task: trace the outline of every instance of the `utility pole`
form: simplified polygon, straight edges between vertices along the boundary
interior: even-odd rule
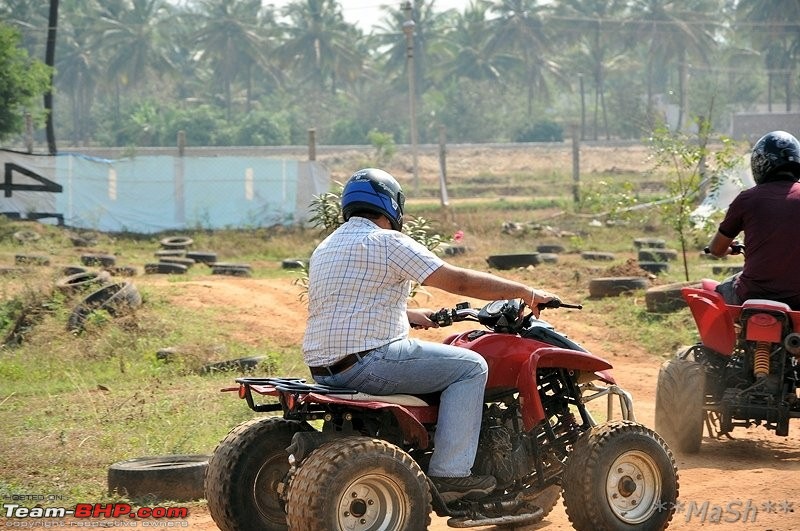
[[[56,32],[58,20],[59,0],[50,0],[49,18],[46,47],[46,53],[45,62],[47,66],[53,68],[55,63],[56,39]],[[51,69],[50,80],[50,85],[47,91],[44,95],[44,107],[47,113],[46,122],[46,129],[49,154],[54,155],[57,153],[55,138],[53,116],[54,112],[53,107],[53,75]]]
[[[414,37],[415,23],[412,17],[412,5],[410,1],[406,1],[403,5],[403,9],[406,13],[406,20],[403,24],[403,28],[406,38],[407,64],[409,91],[410,134],[411,142],[414,185],[415,192],[419,190],[418,158],[417,152],[418,142],[416,106],[415,73],[414,62]]]

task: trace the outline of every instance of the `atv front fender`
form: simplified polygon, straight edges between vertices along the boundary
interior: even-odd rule
[[[520,392],[520,400],[522,412],[523,423],[526,430],[530,430],[537,424],[545,419],[545,414],[539,394],[536,375],[539,368],[563,368],[568,370],[597,373],[597,378],[608,381],[610,376],[606,371],[612,368],[610,363],[590,353],[555,347],[539,349],[531,354],[529,358],[523,363],[517,381],[517,387]]]

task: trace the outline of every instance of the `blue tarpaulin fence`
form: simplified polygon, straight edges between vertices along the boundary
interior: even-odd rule
[[[0,150],[5,173],[0,200],[0,212],[23,218],[45,218],[48,213],[68,226],[112,232],[126,231],[148,233],[170,230],[203,228],[208,229],[304,224],[310,216],[309,206],[314,196],[326,192],[330,184],[330,173],[319,163],[276,158],[227,156],[207,157],[142,156],[129,159],[109,160],[68,153],[54,156],[31,155]]]

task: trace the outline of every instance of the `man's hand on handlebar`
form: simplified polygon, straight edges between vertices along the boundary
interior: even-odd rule
[[[739,255],[744,253],[745,246],[739,242],[734,240],[729,244],[726,255]],[[706,246],[704,249],[704,254],[712,254],[710,246]]]
[[[535,317],[538,318],[541,310],[544,308],[549,307],[558,308],[561,304],[560,300],[557,296],[543,290],[531,289],[531,293],[530,298],[523,299],[525,303],[529,306]],[[556,306],[548,306],[549,303],[556,304]],[[554,301],[558,301],[558,303],[552,302]]]
[[[435,312],[430,309],[417,308],[413,309],[407,309],[407,314],[409,322],[412,328],[419,329],[438,328],[439,324],[431,319],[431,317]]]

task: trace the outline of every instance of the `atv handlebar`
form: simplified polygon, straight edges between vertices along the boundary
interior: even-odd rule
[[[507,314],[514,308],[509,308],[505,303],[500,310],[489,309],[495,304],[509,302],[507,301],[493,301],[480,309],[472,308],[468,302],[457,304],[455,308],[450,309],[444,308],[432,314],[429,319],[441,327],[451,325],[455,322],[468,321],[480,322],[485,325],[493,328],[498,316],[502,314]],[[561,308],[582,309],[582,305],[565,303],[557,298],[555,298],[547,302],[538,304],[538,310]],[[517,302],[518,313],[517,317],[521,317],[525,302]],[[505,317],[511,317],[509,314]]]

